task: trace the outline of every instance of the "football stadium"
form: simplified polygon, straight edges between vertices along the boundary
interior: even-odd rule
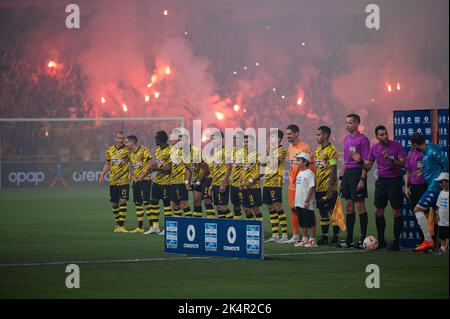
[[[266,307],[271,299],[449,299],[448,216],[449,75],[448,1],[380,1],[374,4],[357,0],[329,1],[216,0],[156,1],[78,1],[74,3],[0,0],[1,30],[0,135],[0,299],[144,299],[189,300],[261,300]],[[270,315],[270,307],[257,310]]]

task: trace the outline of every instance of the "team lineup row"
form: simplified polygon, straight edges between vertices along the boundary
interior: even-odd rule
[[[411,138],[413,149],[407,157],[400,143],[389,140],[388,130],[383,126],[378,126],[374,133],[379,142],[371,147],[368,137],[359,132],[360,118],[357,114],[349,114],[346,119],[346,129],[349,134],[345,137],[341,176],[338,177],[338,154],[334,145],[330,143],[331,129],[326,126],[319,127],[316,132],[317,146],[313,153],[308,144],[299,139],[299,127],[293,124],[288,126],[285,133],[280,130],[270,132],[266,154],[254,150],[254,136],[237,133],[233,138],[233,149],[226,149],[223,142],[223,135],[211,135],[211,141],[217,151],[210,157],[203,155],[201,150],[189,145],[188,137],[180,132],[171,134],[170,141],[167,132],[160,131],[155,134],[156,146],[152,156],[149,149],[139,144],[135,135],[126,136],[123,132],[116,133],[115,143],[106,150],[104,167],[100,179],[102,185],[105,174],[110,171],[110,194],[116,225],[114,232],[125,232],[151,234],[156,233],[163,234],[159,228],[160,200],[164,208],[164,216],[203,217],[202,203],[208,218],[243,218],[242,207],[246,218],[264,219],[260,209],[264,203],[269,211],[272,235],[266,242],[289,243],[302,247],[313,247],[323,244],[360,248],[367,233],[368,218],[365,203],[367,196],[367,172],[377,163],[378,177],[375,187],[375,216],[380,248],[386,248],[384,211],[390,201],[394,219],[394,240],[389,249],[398,250],[402,215],[402,168],[407,167],[405,195],[410,199],[424,236],[422,248],[427,249],[433,244],[429,234],[421,228],[421,216],[436,206],[438,182],[434,181],[440,173],[448,171],[448,158],[443,157],[442,151],[437,145],[426,144],[421,135],[416,132]],[[339,225],[333,225],[333,238],[329,241],[330,216],[338,197],[338,189],[346,200],[345,206],[347,235],[345,240],[339,241]],[[291,210],[291,224],[293,236],[288,238],[288,223],[282,200],[283,174],[287,160],[289,164],[288,204]],[[138,225],[136,229],[129,231],[124,228],[130,183],[132,187]],[[355,209],[359,214],[361,233],[358,243],[353,244],[353,230],[355,222]],[[316,242],[316,225],[313,206],[320,212],[321,239]],[[191,161],[172,161],[171,152],[176,147],[177,155],[184,156],[187,148]],[[149,221],[149,230],[144,233],[144,209]],[[281,144],[284,134],[289,144],[287,152]],[[189,204],[189,190],[193,197],[193,212]],[[199,153],[203,160],[197,163],[192,160]],[[242,159],[228,164],[225,158]],[[228,208],[231,199],[233,211]],[[418,190],[426,187],[421,195]],[[428,154],[422,161],[422,153]],[[427,186],[416,187],[419,183]],[[430,194],[434,201],[429,202]]]

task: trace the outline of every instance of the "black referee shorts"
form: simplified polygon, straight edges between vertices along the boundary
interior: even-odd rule
[[[179,203],[181,201],[187,201],[189,198],[188,192],[185,184],[172,184],[171,186],[171,190],[170,197],[171,201],[175,203]]]
[[[141,181],[133,182],[132,186],[133,190],[133,201],[139,203],[141,203],[145,201],[150,201],[151,184],[151,180],[143,180]]]
[[[170,190],[171,186],[169,185],[162,185],[154,183],[153,182],[151,193],[151,199],[155,201],[157,201],[161,200],[166,201],[170,200]]]
[[[262,204],[262,200],[261,189],[259,188],[248,188],[243,190],[243,207],[248,208],[260,207]]]
[[[364,182],[364,188],[360,191],[357,190],[357,186],[360,180],[362,173],[362,168],[353,168],[349,169],[345,169],[343,177],[341,184],[342,192],[343,197],[347,200],[359,201],[368,198],[367,189],[367,181]]]
[[[129,199],[129,184],[125,184],[127,185],[114,185],[110,186],[110,202],[115,203],[119,203],[120,199],[124,199],[127,200]]]
[[[386,207],[389,201],[392,208],[395,209],[402,209],[403,200],[402,181],[402,177],[398,177],[390,178],[386,178],[380,177],[376,180],[375,185],[375,190],[374,203],[375,207],[380,209]]]
[[[233,206],[237,207],[242,205],[243,197],[243,195],[242,190],[235,186],[231,186],[230,191],[230,199]]]
[[[263,203],[266,205],[271,205],[275,203],[282,203],[282,187],[269,187],[267,186],[263,188]]]

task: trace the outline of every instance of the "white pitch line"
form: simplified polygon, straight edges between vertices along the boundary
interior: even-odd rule
[[[181,260],[190,260],[201,259],[216,258],[216,256],[193,256],[189,257],[187,256],[185,257],[172,257],[166,258],[162,257],[156,258],[134,259],[110,260],[97,260],[75,261],[64,261],[52,262],[22,263],[4,264],[0,264],[0,267],[6,267],[29,266],[41,266],[56,265],[79,264],[114,263],[122,263],[145,262],[158,261]],[[354,251],[348,250],[350,251],[334,251],[312,252],[286,253],[265,254],[264,257],[279,256],[285,256],[308,255],[315,255],[338,254],[353,253],[357,253],[366,252],[363,250]],[[223,260],[235,260],[238,258],[223,258]]]
[[[347,250],[343,251],[332,251],[314,252],[310,252],[290,253],[282,253],[268,254],[263,255],[265,256],[281,256],[300,255],[314,255],[331,254],[335,254],[354,253],[363,253],[368,252],[365,250]]]
[[[21,263],[9,264],[0,264],[0,267],[25,266],[43,266],[48,265],[83,264],[107,263],[122,263],[141,262],[154,261],[177,260],[183,260],[196,259],[211,258],[209,257],[180,257],[164,258],[160,258],[135,259],[111,260],[97,260],[75,261],[68,261],[49,262],[31,263],[27,263],[19,264]]]

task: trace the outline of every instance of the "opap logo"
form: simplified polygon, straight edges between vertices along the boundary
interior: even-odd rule
[[[43,182],[45,178],[45,174],[41,171],[36,171],[38,172],[13,172],[9,173],[8,178],[9,181],[19,186],[24,183],[29,183],[33,184],[37,186],[39,183]]]

